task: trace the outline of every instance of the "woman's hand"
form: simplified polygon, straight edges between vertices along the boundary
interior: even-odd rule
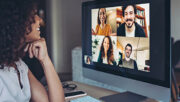
[[[36,100],[34,101],[39,102],[39,100],[43,100],[38,97],[39,96],[41,96],[46,97],[46,101],[48,99],[49,102],[64,102],[65,98],[64,97],[64,93],[61,82],[60,83],[59,77],[56,72],[54,67],[48,55],[47,49],[46,42],[44,38],[39,38],[41,39],[32,42],[28,44],[27,45],[24,50],[26,53],[28,50],[29,56],[30,58],[34,58],[33,57],[37,58],[40,62],[43,68],[47,83],[48,87],[48,94],[46,94],[43,88],[40,87],[43,87],[36,82],[35,81],[33,77],[30,77],[33,75],[29,75],[31,87],[32,96],[32,100]],[[36,90],[39,89],[38,91]]]
[[[96,35],[95,31],[94,30],[94,29],[91,30],[92,34],[92,35]]]
[[[65,98],[64,97],[64,93],[61,82],[60,83],[59,77],[56,72],[54,67],[48,55],[46,44],[46,42],[44,38],[40,38],[39,40],[31,42],[32,43],[27,44],[27,45],[24,50],[26,53],[28,50],[29,56],[30,58],[34,58],[33,57],[37,58],[40,62],[43,68],[47,83],[48,87],[48,94],[47,94],[45,93],[44,89],[41,88],[42,86],[35,82],[37,80],[32,80],[35,78],[31,77],[32,75],[29,76],[31,83],[32,100],[36,100],[34,101],[39,102],[39,100],[43,100],[38,97],[39,96],[47,97],[47,95],[48,95],[48,98],[45,98],[50,102],[64,102]],[[39,89],[38,91],[36,90]]]
[[[24,50],[26,53],[28,50],[29,54],[30,59],[31,58],[35,57],[36,58],[42,63],[47,59],[49,58],[47,50],[46,42],[44,38],[42,38],[38,40],[31,43],[27,44],[26,48]]]

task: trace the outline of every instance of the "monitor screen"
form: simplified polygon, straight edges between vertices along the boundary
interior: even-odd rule
[[[141,4],[122,6],[108,7],[104,8],[94,9],[91,10],[91,14],[92,38],[92,62],[97,62],[97,63],[117,66],[120,68],[118,69],[124,68],[128,68],[133,70],[137,70],[141,71],[150,72],[150,67],[148,63],[150,60],[149,38],[150,34],[149,13],[149,3],[145,3],[147,4]],[[124,7],[123,11],[122,7]],[[136,9],[138,10],[133,10]]]
[[[150,2],[149,0],[134,1],[132,0],[126,1],[120,0],[114,1],[112,2],[94,2],[84,3],[83,6],[82,18],[83,17],[82,23],[83,49],[83,67],[94,70],[116,75],[134,79],[151,83],[163,86],[169,87],[169,77],[170,61],[166,59],[169,57],[170,49],[168,49],[169,41],[169,35],[166,35],[167,26],[165,22],[166,16],[162,17],[158,17],[161,15],[165,15],[161,12],[156,12],[157,10],[156,5],[153,6],[154,2]],[[161,11],[161,9],[158,10]]]

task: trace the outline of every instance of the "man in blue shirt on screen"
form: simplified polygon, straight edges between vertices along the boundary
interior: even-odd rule
[[[117,36],[121,36],[132,37],[146,37],[145,33],[143,29],[139,24],[135,22],[136,12],[136,6],[134,5],[125,5],[127,6],[123,6],[122,9],[124,19],[124,23],[119,26],[117,30]]]

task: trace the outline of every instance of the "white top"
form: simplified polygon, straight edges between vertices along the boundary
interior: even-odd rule
[[[4,69],[0,69],[0,102],[29,102],[30,98],[31,98],[31,94],[29,81],[28,76],[28,68],[26,64],[20,59],[19,61],[15,62],[20,73],[20,79],[23,86],[22,90],[19,84],[18,76],[17,72],[13,67],[9,67],[9,68],[5,66]]]
[[[126,33],[126,37],[135,37],[135,29],[131,32],[127,32],[125,29]]]
[[[107,57],[103,57],[103,62],[104,64],[108,64]]]

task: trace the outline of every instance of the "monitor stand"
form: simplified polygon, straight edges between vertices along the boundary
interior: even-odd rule
[[[122,92],[124,93],[120,93],[113,95],[103,97],[99,98],[105,102],[121,102],[119,101],[124,102],[159,102],[153,99],[151,99],[147,97],[143,96],[130,92]]]

